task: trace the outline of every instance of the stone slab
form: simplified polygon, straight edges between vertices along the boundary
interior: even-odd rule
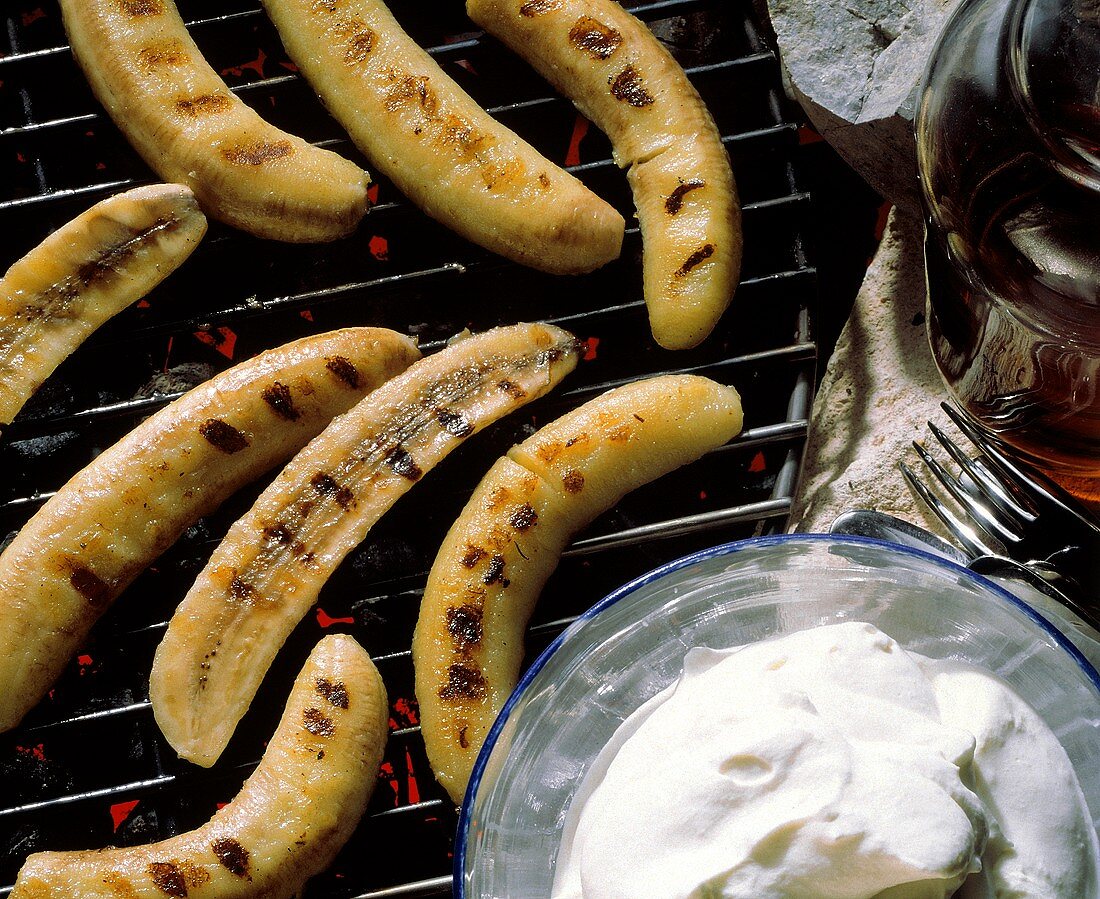
[[[903,459],[916,469],[921,465],[910,442],[928,438],[926,422],[930,419],[942,425],[946,417],[938,405],[947,396],[926,339],[922,225],[919,218],[895,209],[828,366],[813,406],[810,434],[790,525],[792,531],[824,532],[838,515],[853,508],[873,509],[892,514],[947,536],[937,519],[913,494],[896,464]]]
[[[775,33],[789,89],[817,129],[868,183],[892,202],[911,211],[919,208],[914,126],[920,80],[933,46],[946,19],[959,0],[767,0],[771,23]]]

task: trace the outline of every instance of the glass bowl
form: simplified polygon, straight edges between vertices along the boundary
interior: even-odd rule
[[[871,622],[907,648],[934,658],[952,658],[986,668],[1007,681],[1043,718],[1062,743],[1076,769],[1095,827],[1100,819],[1100,676],[1072,645],[1026,604],[979,575],[936,556],[877,540],[829,535],[789,535],[721,545],[663,566],[614,591],[568,628],[531,666],[498,717],[475,766],[460,816],[455,859],[455,895],[467,899],[544,899],[551,894],[558,846],[569,806],[591,763],[618,727],[632,712],[679,677],[684,656],[691,647],[727,648],[842,620]]]

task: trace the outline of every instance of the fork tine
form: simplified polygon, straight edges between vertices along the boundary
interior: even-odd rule
[[[1041,473],[1026,466],[1022,467],[1012,460],[958,410],[944,401],[941,406],[945,412],[964,434],[983,454],[992,469],[1031,501],[1037,509],[1056,510],[1061,517],[1073,519],[1076,527],[1083,527],[1095,534],[1100,535],[1100,521],[1080,507],[1079,502]]]
[[[928,427],[941,445],[951,457],[970,478],[983,495],[1019,528],[1036,520],[1035,514],[1014,499],[1006,488],[991,475],[988,470],[976,464],[966,454],[951,438],[932,422],[928,422]]]
[[[918,442],[914,441],[913,446],[926,466],[937,479],[962,506],[972,520],[989,536],[1005,544],[1019,543],[1020,536],[999,519],[990,508],[964,490],[956,478],[952,475]]]
[[[997,473],[1021,492],[1033,499],[1040,499],[1043,495],[1032,480],[1024,475],[1015,464],[954,406],[944,402],[940,406],[958,428],[986,457]]]
[[[969,460],[976,477],[990,494],[999,498],[1004,504],[1006,509],[1012,509],[1024,523],[1033,523],[1037,518],[1037,511],[1034,507],[1034,503],[1025,495],[997,476],[983,457],[980,455]]]
[[[962,546],[967,553],[974,557],[986,555],[999,555],[996,551],[983,542],[974,528],[962,521],[942,503],[916,475],[904,461],[898,463],[903,475],[917,494],[936,515],[948,530]]]

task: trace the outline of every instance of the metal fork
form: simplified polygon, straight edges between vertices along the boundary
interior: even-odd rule
[[[977,447],[981,454],[973,459],[933,422],[927,422],[932,433],[963,474],[954,476],[916,440],[913,444],[924,464],[962,508],[969,521],[961,518],[934,494],[904,461],[898,464],[910,485],[970,555],[992,567],[1001,556],[1024,564],[1053,586],[1075,612],[1095,625],[1100,619],[1100,522],[1075,499],[1033,467],[1008,457],[994,442],[952,406],[943,402],[942,408],[964,435]],[[978,571],[983,565],[970,565]]]

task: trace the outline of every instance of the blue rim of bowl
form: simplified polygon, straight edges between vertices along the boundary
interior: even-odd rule
[[[461,808],[456,835],[452,887],[456,899],[466,899],[464,874],[473,801],[481,782],[488,759],[512,710],[537,675],[566,639],[598,614],[641,588],[671,573],[709,559],[736,553],[749,548],[795,542],[815,543],[826,542],[876,546],[928,561],[976,581],[1021,611],[1074,660],[1098,693],[1100,693],[1100,674],[1072,643],[1031,606],[991,580],[942,556],[891,542],[868,537],[826,534],[785,534],[744,539],[711,547],[667,563],[640,576],[611,592],[581,615],[542,652],[518,682],[489,731],[473,768]]]

